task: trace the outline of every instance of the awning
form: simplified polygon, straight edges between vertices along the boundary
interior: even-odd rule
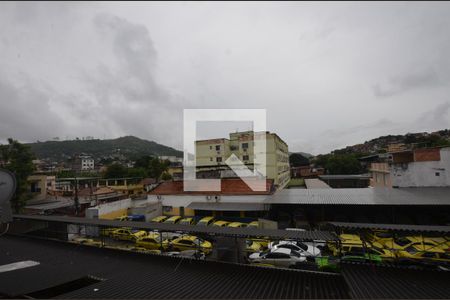
[[[224,211],[265,211],[269,209],[269,205],[265,205],[261,203],[225,203],[215,202],[211,203],[207,202],[193,202],[186,207],[195,210],[201,210]]]

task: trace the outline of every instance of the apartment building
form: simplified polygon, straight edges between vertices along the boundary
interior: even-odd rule
[[[370,170],[372,176],[370,185],[374,187],[437,187],[450,186],[450,147],[440,148],[425,148],[395,152],[379,157],[379,161],[371,163]]]
[[[264,152],[255,153],[255,144],[260,139],[265,139],[266,145],[266,149],[264,153],[266,157],[266,177],[273,180],[275,186],[279,189],[284,187],[289,182],[290,178],[289,157],[288,146],[277,134],[268,132],[255,134],[253,131],[240,132],[230,133],[229,139],[223,138],[196,141],[196,161],[197,173],[210,172],[221,177],[228,177],[230,173],[230,169],[225,162],[232,154],[236,155],[248,169],[254,170],[255,166],[255,158]]]
[[[72,168],[73,170],[78,171],[87,171],[94,170],[94,160],[91,156],[87,155],[78,155],[73,159]]]

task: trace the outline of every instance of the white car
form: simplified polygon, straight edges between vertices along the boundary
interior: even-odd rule
[[[306,261],[306,257],[301,255],[297,251],[289,249],[283,248],[279,248],[263,252],[254,253],[249,256],[250,263],[260,263],[267,264],[279,267],[284,267],[288,268],[297,264],[302,263]]]
[[[277,249],[282,248],[294,250],[298,252],[302,255],[307,257],[312,256],[312,257],[321,256],[321,251],[314,243],[308,242],[286,241],[273,241],[275,242],[271,242],[268,246],[269,249]]]
[[[205,260],[205,254],[202,252],[201,252],[194,250],[185,250],[183,251],[176,251],[166,252],[165,254],[169,256],[176,256],[192,258]]]

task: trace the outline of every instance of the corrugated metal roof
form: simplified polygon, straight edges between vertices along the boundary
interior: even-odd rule
[[[1,237],[0,242],[0,264],[18,260],[29,259],[41,262],[31,273],[32,268],[0,274],[0,295],[17,296],[49,288],[79,278],[90,276],[102,279],[102,281],[73,291],[67,291],[63,294],[57,295],[56,298],[136,298],[167,299],[171,298],[186,299],[287,299],[321,298],[349,298],[348,289],[342,276],[336,274],[269,268],[261,268],[252,266],[155,255],[148,255],[101,248],[95,248],[55,242],[13,237]]]
[[[315,179],[305,179],[305,184],[307,189],[327,189],[331,188],[329,185],[322,181],[318,179],[314,178]]]
[[[327,180],[328,179],[365,179],[369,179],[373,177],[369,174],[353,174],[351,175],[319,175],[319,178]]]
[[[393,224],[383,224],[361,223],[335,222],[330,222],[328,223],[338,228],[361,229],[374,229],[383,230],[406,231],[429,232],[439,232],[450,233],[450,226],[442,226],[420,225]]]
[[[264,203],[273,204],[303,204],[350,205],[450,205],[450,187],[431,187],[429,188],[367,188],[345,189],[285,189],[267,197]]]
[[[196,210],[204,210],[227,211],[263,211],[268,210],[263,203],[226,203],[222,202],[218,203],[198,202],[193,202],[186,207]]]
[[[341,268],[343,275],[350,289],[351,297],[361,299],[450,299],[450,272],[425,270],[419,270],[403,268],[389,267],[371,265],[353,264],[344,263]]]
[[[131,227],[141,229],[150,230],[171,231],[173,232],[178,231],[195,234],[210,234],[235,237],[265,237],[277,239],[293,239],[306,241],[319,240],[328,240],[330,241],[337,240],[337,237],[331,233],[326,231],[295,231],[275,229],[245,228],[216,227],[208,226],[184,225],[176,224],[123,221],[96,219],[91,219],[76,217],[56,216],[12,215],[17,220],[33,220],[51,222],[57,222],[71,224],[75,224],[94,225],[108,227]]]

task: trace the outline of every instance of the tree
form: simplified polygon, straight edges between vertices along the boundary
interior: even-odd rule
[[[107,169],[104,174],[104,178],[123,178],[127,177],[128,172],[127,168],[117,163],[115,163],[108,166]]]
[[[29,147],[20,143],[17,141],[10,138],[7,145],[0,145],[0,161],[3,161],[3,167],[15,174],[17,185],[16,192],[12,200],[12,207],[15,213],[19,213],[26,204],[27,200],[31,199],[31,194],[28,190],[27,178],[34,172],[34,166],[32,162],[34,157]]]
[[[173,179],[172,178],[172,176],[168,173],[166,172],[162,174],[161,179],[164,181]]]
[[[354,154],[327,154],[325,155],[319,155],[315,161],[315,165],[322,167],[326,169],[328,174],[338,175],[359,174],[365,171],[358,159],[360,155]]]
[[[292,153],[289,157],[289,162],[291,167],[308,166],[310,165],[310,163],[309,159],[298,153]]]
[[[164,172],[166,172],[170,164],[171,163],[167,160],[163,161],[158,158],[149,156],[142,156],[135,161],[134,167],[140,169],[144,169],[147,171],[147,175],[158,180],[159,180]]]
[[[144,168],[131,168],[129,169],[128,170],[128,177],[139,177],[144,178],[148,176],[147,174],[147,170]]]

